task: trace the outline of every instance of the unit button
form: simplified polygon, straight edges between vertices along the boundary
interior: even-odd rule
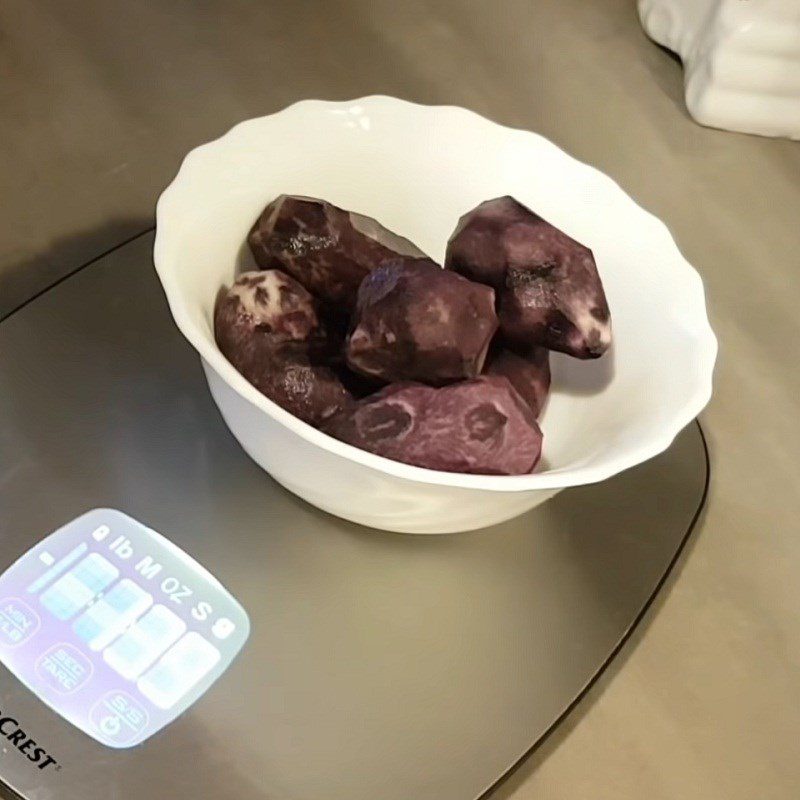
[[[40,618],[28,605],[18,598],[7,598],[0,601],[0,644],[13,647],[21,644],[31,637],[38,629],[40,625]]]
[[[125,692],[121,691],[112,691],[103,696],[92,708],[90,712],[90,721],[107,743],[113,746],[123,746],[137,737],[147,726],[149,719],[147,711],[138,701]]]

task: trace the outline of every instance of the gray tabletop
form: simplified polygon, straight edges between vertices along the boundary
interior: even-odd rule
[[[703,796],[704,800],[789,799],[800,795],[797,731],[800,724],[800,653],[797,520],[800,515],[800,427],[796,407],[800,384],[796,361],[800,187],[800,144],[700,128],[684,112],[681,66],[641,33],[631,0],[511,0],[498,4],[449,0],[290,2],[123,3],[119,0],[38,1],[8,0],[0,6],[1,181],[5,203],[0,221],[0,312],[151,222],[154,201],[187,150],[244,118],[271,112],[301,97],[346,98],[380,91],[423,102],[462,104],[503,123],[534,129],[612,176],[643,205],[664,219],[705,280],[713,323],[722,343],[713,402],[704,417],[716,464],[709,508],[687,561],[615,667],[595,686],[567,724],[498,793],[516,800],[614,796],[620,800]]]

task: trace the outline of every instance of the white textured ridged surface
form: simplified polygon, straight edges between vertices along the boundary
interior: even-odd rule
[[[639,0],[638,7],[642,24],[650,37],[680,56],[685,70],[685,94],[688,111],[697,122],[708,126],[756,134],[800,139],[800,0]]]

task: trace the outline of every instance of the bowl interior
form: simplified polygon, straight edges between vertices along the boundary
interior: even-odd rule
[[[242,123],[221,139],[192,151],[158,208],[157,265],[174,312],[182,316],[184,333],[213,349],[212,313],[217,290],[253,263],[244,243],[248,230],[264,205],[282,192],[322,197],[342,207],[370,215],[415,243],[441,264],[448,239],[460,215],[486,199],[508,193],[593,250],[609,301],[614,332],[614,348],[600,360],[586,363],[553,353],[553,392],[541,422],[545,437],[544,460],[537,472],[556,475],[596,467],[600,478],[658,452],[697,414],[708,399],[716,343],[708,326],[701,280],[680,254],[663,224],[635,204],[615,183],[597,171],[571,158],[546,140],[531,133],[504,128],[462,109],[423,107],[382,97],[347,103],[303,102],[273,116]]]

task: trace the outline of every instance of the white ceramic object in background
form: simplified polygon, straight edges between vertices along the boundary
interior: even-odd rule
[[[201,357],[211,392],[229,428],[248,454],[286,488],[326,511],[369,526],[402,532],[433,533],[468,530],[503,521],[534,507],[565,487],[600,481],[662,452],[709,400],[717,343],[708,323],[701,279],[680,253],[665,226],[630,199],[610,178],[572,158],[541,136],[500,126],[462,108],[421,106],[387,97],[371,97],[347,102],[303,101],[274,115],[241,123],[221,138],[191,152],[158,204],[154,261],[177,325]],[[281,193],[309,194],[374,217],[439,260],[459,216],[485,199],[509,193],[594,250],[611,308],[615,340],[614,350],[592,363],[553,355],[554,390],[541,424],[545,433],[544,464],[536,474],[505,477],[436,472],[391,461],[339,442],[301,422],[258,392],[226,360],[214,342],[212,316],[217,291],[251,262],[244,241],[249,228],[266,203]]]
[[[749,133],[800,139],[800,0],[639,0],[638,7],[643,26],[650,37],[680,56],[685,70],[685,93],[687,108],[694,119],[704,125]]]

